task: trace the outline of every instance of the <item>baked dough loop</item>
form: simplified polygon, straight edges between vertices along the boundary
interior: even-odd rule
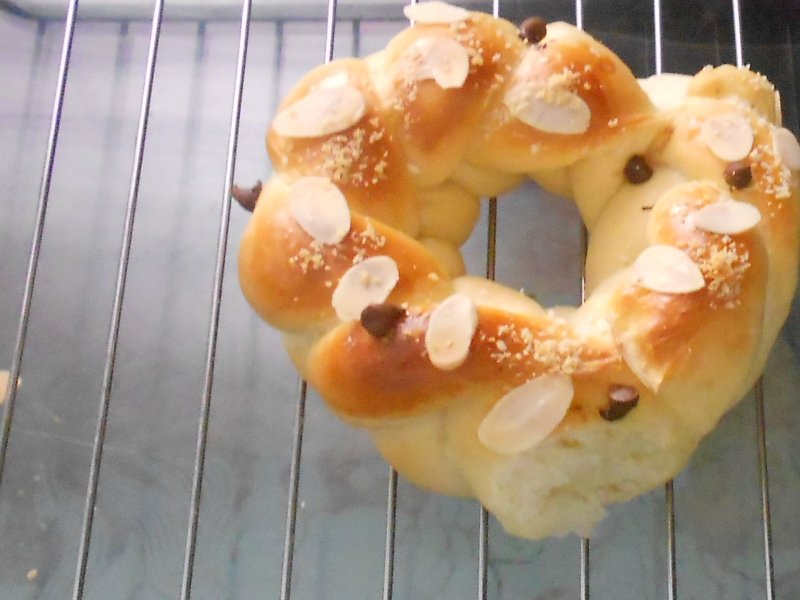
[[[756,380],[789,309],[798,273],[798,176],[800,145],[781,125],[776,91],[763,76],[730,66],[704,69],[695,76],[664,75],[639,82],[617,56],[589,35],[565,23],[551,23],[539,42],[524,41],[510,22],[432,1],[405,9],[416,24],[393,38],[385,49],[362,60],[338,60],[309,72],[285,99],[268,133],[268,150],[276,172],[263,189],[240,247],[241,287],[257,313],[284,333],[290,357],[339,417],[371,433],[380,452],[399,472],[421,487],[447,494],[478,498],[511,534],[534,539],[573,532],[588,536],[609,503],[626,501],[667,481],[684,466],[696,445]],[[577,203],[589,232],[586,302],[579,308],[548,310],[517,291],[465,274],[459,251],[479,216],[479,198],[504,193],[527,177]]]

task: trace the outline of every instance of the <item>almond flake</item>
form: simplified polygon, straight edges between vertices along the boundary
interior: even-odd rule
[[[344,85],[337,87],[318,87],[301,99],[285,108],[277,115],[273,122],[273,129],[280,135],[292,138],[311,138],[324,136],[344,130],[357,123],[366,112],[366,101],[360,90],[350,85]]]
[[[463,46],[454,40],[447,38],[423,38],[416,41],[407,51],[410,59],[414,65],[411,76],[416,81],[432,79],[443,89],[458,88],[462,87],[468,75],[470,65],[468,52]]]
[[[316,240],[325,244],[336,244],[344,238],[350,229],[351,222],[350,213],[346,198],[338,188],[328,179],[324,177],[303,177],[292,184],[289,191],[289,208],[292,215],[301,227]]]
[[[436,307],[431,313],[425,337],[425,346],[431,362],[438,368],[444,370],[452,370],[463,364],[467,357],[472,339],[478,324],[478,313],[474,302],[467,296],[457,293],[450,296]]]
[[[370,305],[383,303],[387,298],[396,285],[399,279],[399,273],[397,265],[391,257],[381,255],[367,258],[347,270],[340,280],[332,296],[332,305],[338,317],[344,321],[357,320],[365,308]]]
[[[572,381],[569,376],[549,374],[532,379],[508,393],[495,404],[482,421],[478,428],[478,437],[482,444],[492,451],[503,454],[514,454],[526,451],[544,440],[563,420],[571,403],[574,393]]]
[[[790,130],[781,127],[773,129],[773,140],[774,152],[778,158],[791,170],[800,170],[800,145],[797,139]]]
[[[545,83],[537,83],[525,82],[510,89],[503,101],[513,117],[540,131],[550,133],[574,135],[583,133],[588,130],[591,118],[591,110],[584,100],[577,94],[562,88],[549,86]]]
[[[633,266],[633,270],[641,286],[654,292],[675,294],[688,293],[701,289],[706,285],[701,271],[688,255],[673,246],[663,245],[654,245],[645,249],[636,259]]]
[[[713,233],[732,235],[739,234],[755,227],[761,219],[761,215],[757,207],[747,203],[736,201],[731,199],[718,202],[705,206],[690,216],[695,227]]]
[[[747,118],[737,113],[727,113],[709,118],[703,124],[701,130],[701,137],[713,154],[722,160],[730,162],[741,160],[749,154],[753,145],[754,137],[752,128]]]
[[[468,18],[469,12],[462,8],[443,2],[436,0],[404,6],[403,11],[407,19],[423,24],[446,24],[459,22]]]
[[[663,381],[665,373],[665,368],[656,367],[653,363],[642,351],[641,346],[634,337],[622,335],[619,339],[621,343],[621,353],[624,361],[634,375],[650,390],[657,393]]]

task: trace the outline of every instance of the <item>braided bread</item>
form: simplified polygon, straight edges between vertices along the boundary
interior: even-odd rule
[[[400,473],[425,489],[479,499],[511,534],[533,539],[574,531],[587,536],[611,502],[623,502],[668,480],[681,469],[698,443],[756,380],[788,311],[798,274],[798,177],[800,144],[781,124],[776,91],[762,75],[730,66],[704,69],[694,76],[664,75],[639,82],[617,56],[587,34],[565,23],[528,23],[522,33],[508,21],[435,1],[405,7],[415,24],[392,39],[384,50],[364,59],[335,60],[310,72],[283,101],[268,133],[267,146],[277,173],[263,186],[240,247],[239,270],[242,290],[259,315],[282,332],[293,363],[339,417],[371,433],[380,452]],[[586,265],[587,300],[578,308],[545,309],[529,297],[488,280],[466,276],[459,250],[479,217],[479,198],[503,193],[527,178],[576,202],[590,235]]]

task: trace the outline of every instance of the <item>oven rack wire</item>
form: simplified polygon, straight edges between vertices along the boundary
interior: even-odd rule
[[[238,44],[223,185],[219,193],[220,205],[204,369],[188,508],[184,557],[179,596],[181,600],[193,598],[193,579],[203,496],[203,481],[209,429],[224,282],[231,253],[229,239],[231,208],[229,192],[234,180],[251,25],[258,17],[275,21],[280,41],[285,21],[319,20],[320,16],[316,10],[308,12],[286,5],[263,9],[256,16],[251,0],[243,0],[240,10]],[[155,0],[152,10],[147,55],[131,174],[106,348],[99,405],[97,411],[71,599],[80,600],[86,597],[86,582],[98,490],[100,483],[120,332],[143,165],[145,158],[154,75],[159,59],[159,42],[165,15],[164,0]],[[9,368],[9,382],[0,431],[0,493],[12,434],[18,393],[18,378],[25,375],[22,367],[37,281],[37,273],[44,236],[53,175],[59,151],[59,136],[79,13],[79,0],[69,0],[64,23],[64,33],[35,219],[16,335]],[[279,590],[265,590],[263,595],[288,600],[292,597],[293,568],[301,481],[301,463],[308,388],[303,380],[297,386],[288,487],[283,555]],[[776,599],[770,504],[770,489],[764,383],[759,379],[753,392],[763,555],[763,598]],[[395,599],[394,588],[398,499],[398,475],[389,467],[387,477],[386,510],[382,599]],[[678,599],[675,493],[671,481],[663,490],[664,547],[667,599]],[[336,0],[330,0],[325,8],[325,41],[320,58],[326,62],[333,60],[337,29],[349,20],[356,46],[361,18],[378,19],[368,7],[361,13],[350,4],[341,11]],[[487,600],[492,597],[488,583],[492,552],[489,542],[491,522],[484,508],[476,510],[477,529],[475,575],[477,598]],[[578,560],[578,597],[584,600],[595,598],[591,591],[591,542],[584,538],[574,544]],[[497,198],[488,202],[485,273],[488,278],[495,279],[498,215]],[[653,73],[662,73],[662,0],[652,0]],[[742,13],[739,0],[730,0],[735,63],[742,67],[747,61],[742,35]],[[4,0],[0,8],[27,19],[45,19]],[[584,0],[575,0],[571,18],[581,29],[584,25]],[[502,0],[492,1],[494,15],[502,14]],[[585,254],[586,230],[580,231],[580,243]],[[92,12],[88,19],[103,19]],[[191,18],[178,12],[178,19]],[[800,594],[800,579],[795,584]]]

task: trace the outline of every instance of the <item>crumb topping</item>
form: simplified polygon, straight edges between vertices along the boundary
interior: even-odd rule
[[[712,306],[720,304],[726,308],[732,308],[740,304],[739,296],[744,275],[751,265],[749,253],[743,243],[737,242],[727,235],[712,235],[709,244],[688,249],[703,275],[706,281],[708,293],[713,297]]]
[[[520,327],[513,323],[500,324],[494,332],[483,329],[479,335],[480,341],[489,345],[491,357],[497,364],[521,369],[522,372],[538,371],[570,375],[589,368],[597,361],[607,358],[608,347],[601,350],[593,349],[588,336],[575,331],[567,321],[552,315],[544,328],[535,330],[528,327]],[[612,347],[612,355],[616,351]]]
[[[755,182],[756,189],[776,199],[784,199],[791,197],[791,173],[788,167],[776,157],[772,147],[767,144],[755,144],[749,155],[753,178]]]
[[[365,227],[362,231],[355,230],[351,232],[350,238],[355,247],[352,263],[356,264],[363,261],[368,255],[370,250],[374,251],[383,248],[386,244],[386,240],[385,236],[378,234],[371,220],[367,219]]]
[[[471,66],[476,67],[484,65],[484,47],[481,40],[475,35],[474,30],[468,29],[465,23],[461,22],[462,27],[451,25],[451,30],[454,34],[456,41],[463,45],[467,50]],[[496,52],[490,59],[492,63],[499,62],[502,57]]]
[[[733,308],[739,305],[742,282],[745,274],[751,265],[749,251],[744,243],[735,239],[729,235],[706,232],[692,239],[679,241],[676,245],[688,254],[699,268],[706,282],[706,288],[711,299],[711,307]],[[672,209],[675,215],[685,220],[690,211],[715,203],[719,198],[709,192],[694,201],[691,205],[675,205]]]
[[[544,87],[537,90],[536,97],[550,104],[558,105],[563,102],[563,96],[560,92],[564,90],[575,90],[580,79],[580,75],[570,67],[565,67],[559,72],[552,73],[546,78]]]
[[[386,237],[378,232],[370,219],[366,217],[363,229],[352,229],[342,242],[331,245],[326,245],[316,240],[311,240],[287,260],[289,264],[297,268],[304,274],[314,271],[331,271],[335,267],[344,267],[357,264],[364,261],[368,257],[378,253],[387,243]],[[323,284],[327,287],[333,287],[333,282],[327,281]]]
[[[369,122],[373,129],[368,133],[367,129],[358,127],[349,132],[331,136],[320,146],[320,153],[323,158],[321,166],[322,173],[336,183],[356,185],[362,187],[377,183],[387,178],[388,150],[384,149],[375,161],[376,151],[369,152],[369,147],[378,144],[385,136],[385,131],[377,118],[372,118]]]
[[[324,244],[317,240],[312,240],[307,247],[300,248],[297,253],[288,259],[290,265],[298,267],[304,275],[311,270],[330,270],[330,266],[326,264],[324,252],[322,251]]]

